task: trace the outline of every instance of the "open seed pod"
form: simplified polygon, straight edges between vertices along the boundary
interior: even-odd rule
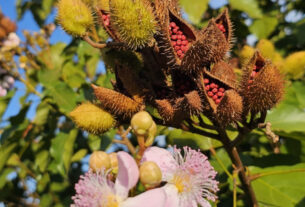
[[[186,53],[182,61],[181,65],[181,69],[187,73],[197,73],[204,67],[209,68],[212,63],[216,63],[224,58],[226,54],[230,48],[231,36],[232,31],[230,21],[226,10],[224,13],[219,16],[216,20],[212,19],[210,20],[208,25],[202,32],[199,39],[193,43]]]
[[[116,91],[109,89],[101,87],[96,86],[92,84],[92,87],[94,91],[94,93],[96,97],[100,102],[102,106],[105,110],[110,112],[112,114],[116,114],[114,115],[120,116],[127,119],[131,117],[134,114],[139,111],[144,107],[144,103],[140,103],[125,95]]]
[[[284,81],[279,71],[271,62],[267,61],[263,58],[259,52],[256,52],[252,58],[243,70],[243,74],[241,84],[241,94],[243,97],[244,112],[247,114],[250,111],[256,113],[270,109],[281,100],[284,92]]]
[[[95,8],[96,13],[98,17],[98,22],[105,30],[112,39],[116,41],[119,41],[119,39],[117,35],[113,29],[111,25],[110,15],[111,16],[109,9],[109,0],[108,2],[108,7],[104,8],[105,7],[101,7],[97,4]]]
[[[195,80],[190,76],[183,74],[179,71],[178,70],[174,70],[171,74],[172,80],[172,84],[176,94],[176,96],[182,97],[186,94],[197,89],[197,86]]]
[[[211,70],[210,74],[211,73],[214,76],[218,78],[225,83],[233,88],[237,87],[236,86],[236,75],[233,68],[227,63],[223,61],[219,61],[221,62],[216,63]]]
[[[166,57],[165,61],[170,69],[177,69],[181,66],[181,62],[192,43],[197,40],[197,35],[195,30],[185,21],[177,14],[171,10],[167,8],[161,8],[165,10],[160,12],[159,22],[161,26],[160,31],[156,33],[155,37],[160,53]]]

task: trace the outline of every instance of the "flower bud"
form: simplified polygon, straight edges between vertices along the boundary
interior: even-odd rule
[[[91,26],[92,27],[94,24],[94,20],[92,14],[92,12],[87,4],[80,0],[59,0],[58,5],[57,3],[58,13],[57,18],[62,28],[68,33],[74,36],[84,36]]]
[[[134,114],[131,120],[131,126],[137,135],[143,135],[147,134],[149,130],[153,123],[153,122],[152,118],[148,112],[144,111],[137,112],[139,113]]]
[[[155,138],[157,131],[157,126],[153,120],[152,126],[151,126],[148,131],[148,135],[145,141],[145,146],[148,147],[152,145],[155,139]]]
[[[140,167],[140,179],[141,183],[146,187],[144,188],[153,188],[157,186],[161,183],[162,179],[162,174],[160,169],[156,163],[151,161],[147,161],[143,163],[142,163]]]
[[[110,161],[112,172],[112,173],[117,174],[118,172],[118,163],[117,154],[115,153],[110,153],[109,155]]]
[[[156,24],[152,10],[151,6],[147,2],[140,0],[112,0],[108,3],[110,3],[111,23],[118,35],[120,40],[126,43],[131,49],[135,49],[142,48],[146,46],[152,42],[154,33],[156,32]]]
[[[89,161],[89,165],[90,167],[94,172],[97,171],[104,169],[105,170],[109,169],[111,166],[111,161],[110,156],[106,153],[102,151],[94,151],[90,157]]]
[[[84,103],[76,107],[71,113],[70,111],[70,116],[77,126],[91,133],[98,134],[102,133],[108,130],[114,126],[115,124],[115,120],[113,116],[109,113],[98,106],[94,104],[90,103]]]

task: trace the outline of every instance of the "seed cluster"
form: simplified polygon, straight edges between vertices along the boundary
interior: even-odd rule
[[[253,80],[259,71],[262,69],[263,65],[262,63],[256,63],[253,67],[253,68],[249,81],[248,79],[248,84],[252,84],[253,82]]]
[[[109,26],[110,24],[110,14],[102,14],[102,17],[103,23],[105,26]]]
[[[221,24],[216,24],[216,25],[224,34],[226,31],[225,27]]]
[[[171,39],[171,43],[176,53],[180,59],[182,59],[189,48],[189,45],[188,47],[189,42],[187,39],[187,38],[180,29],[179,26],[177,26],[175,22],[170,22],[169,28]]]
[[[221,87],[216,83],[206,78],[204,80],[205,90],[208,96],[213,99],[213,101],[217,104],[219,104],[224,96],[225,88]]]

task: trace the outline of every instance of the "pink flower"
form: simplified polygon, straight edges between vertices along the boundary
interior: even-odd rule
[[[118,152],[118,164],[119,168],[118,175],[116,179],[115,183],[107,179],[107,172],[102,171],[98,173],[94,173],[90,171],[80,178],[79,182],[75,186],[76,191],[76,195],[71,198],[74,200],[74,205],[70,206],[81,207],[152,207],[161,207],[165,205],[166,200],[166,196],[165,192],[162,188],[150,190],[140,194],[134,197],[128,197],[129,190],[134,187],[137,183],[139,178],[139,170],[137,165],[135,161],[128,153],[124,152]]]
[[[207,200],[215,201],[217,197],[214,193],[218,192],[218,182],[215,180],[216,172],[207,159],[207,157],[199,151],[195,151],[188,147],[183,147],[183,156],[180,150],[174,147],[172,153],[164,149],[156,147],[151,147],[146,150],[142,159],[142,162],[147,161],[154,161],[161,169],[163,177],[162,179],[168,183],[163,187],[167,194],[167,200],[166,207],[196,207],[199,205],[203,207],[210,207],[211,205]]]

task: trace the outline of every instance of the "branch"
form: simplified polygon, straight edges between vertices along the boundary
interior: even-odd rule
[[[274,153],[278,154],[279,152],[280,154],[279,141],[279,136],[274,133],[271,129],[271,123],[269,122],[265,123],[262,123],[257,126],[260,128],[266,128],[265,133],[267,137],[270,142],[271,146],[273,149]]]
[[[94,42],[88,35],[87,36],[86,34],[83,38],[83,40],[84,40],[93,47],[95,48],[102,49],[108,47],[122,47],[126,44],[118,42],[101,43]]]
[[[135,154],[136,152],[135,148],[130,141],[127,136],[129,132],[130,132],[132,128],[129,126],[127,130],[125,132],[123,126],[121,126],[120,125],[119,130],[118,134],[122,137],[122,140],[118,140],[114,139],[113,141],[114,143],[118,143],[126,145],[129,150],[132,153],[130,154]]]

